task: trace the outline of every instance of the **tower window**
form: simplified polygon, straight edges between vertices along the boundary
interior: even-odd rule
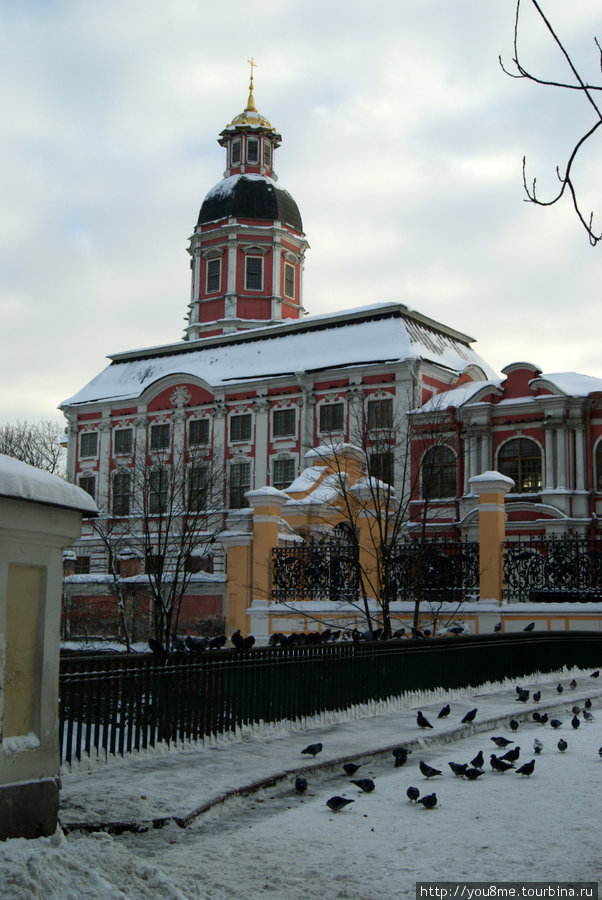
[[[201,419],[199,420],[192,420],[189,424],[189,446],[205,445],[209,443],[209,419]]]
[[[220,290],[221,270],[221,259],[212,259],[207,261],[207,268],[206,289],[207,293],[216,292]]]
[[[114,431],[114,450],[115,454],[130,454],[132,451],[132,429],[119,429]]]
[[[233,415],[230,419],[230,442],[237,442],[244,441],[249,442],[251,439],[251,430],[252,418],[251,414],[245,414],[243,415]]]
[[[271,168],[271,146],[268,141],[264,141],[263,146],[263,163],[265,168]]]
[[[241,147],[240,140],[236,140],[232,142],[231,151],[231,164],[234,166],[240,164],[241,158]]]
[[[263,257],[247,256],[245,268],[245,290],[255,290],[260,291],[263,287]]]
[[[286,297],[293,299],[295,295],[295,270],[293,265],[286,263],[284,271],[284,293]]]
[[[259,158],[259,145],[257,139],[247,139],[247,162],[251,164],[258,164]]]
[[[170,428],[169,424],[157,424],[151,426],[150,433],[150,450],[161,450],[169,448],[170,432]]]

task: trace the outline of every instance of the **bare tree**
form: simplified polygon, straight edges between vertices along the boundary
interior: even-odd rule
[[[51,420],[46,420],[35,423],[21,421],[11,424],[0,425],[0,453],[17,459],[48,472],[63,476],[65,460],[64,431],[59,424]]]
[[[556,172],[559,182],[558,191],[548,199],[542,200],[537,192],[535,177],[532,181],[527,180],[526,165],[526,157],[523,157],[523,182],[528,201],[541,206],[550,206],[560,201],[567,191],[570,196],[575,212],[588,235],[591,245],[595,246],[602,238],[602,232],[594,227],[593,219],[594,213],[585,214],[579,198],[575,182],[575,172],[581,150],[602,124],[602,111],[596,100],[596,92],[602,91],[602,85],[590,84],[582,77],[568,52],[537,0],[529,0],[562,55],[571,72],[572,80],[560,81],[542,78],[534,74],[524,66],[518,50],[520,30],[521,0],[516,0],[516,14],[515,12],[513,71],[505,66],[500,55],[499,61],[504,72],[512,78],[525,79],[540,85],[570,91],[575,91],[588,102],[593,113],[593,123],[575,143],[563,168],[557,165]],[[594,38],[600,67],[602,70],[602,48],[598,40]]]

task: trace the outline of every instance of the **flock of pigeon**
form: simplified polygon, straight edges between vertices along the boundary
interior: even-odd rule
[[[521,749],[512,739],[499,735],[490,737],[497,751],[490,754],[489,761],[492,772],[502,774],[511,770],[522,776],[530,777],[535,771],[536,757],[543,751],[543,742],[536,737],[533,747],[534,757],[518,766]],[[448,765],[455,777],[476,781],[485,774],[485,757],[482,749],[468,763],[449,761]],[[375,789],[375,782],[370,778],[352,778],[362,765],[350,762],[343,765],[344,774],[350,777],[350,782],[364,793],[372,793]],[[572,706],[571,728],[576,729],[580,727],[582,715],[584,723],[592,723],[595,715],[591,712],[592,702],[588,697],[582,707],[577,704]],[[418,787],[409,786],[406,793],[410,803],[419,803],[426,809],[434,809],[437,804],[437,797],[435,792],[421,796]],[[338,813],[355,800],[335,794],[327,800],[326,805],[333,812]],[[535,711],[532,716],[533,720],[542,725],[549,724],[553,731],[563,726],[563,721]],[[411,750],[403,746],[393,748],[394,766],[399,767],[406,765]],[[419,760],[419,771],[426,780],[443,775],[443,771]],[[323,743],[311,743],[300,752],[315,758],[323,749]],[[306,776],[297,776],[295,783],[295,792],[302,794],[307,791],[308,783]],[[417,725],[422,729],[432,729],[433,725],[419,709],[416,718]],[[518,684],[515,689],[517,702],[527,702],[531,693]],[[477,716],[478,708],[473,708],[462,717],[461,724],[471,724]],[[438,719],[446,719],[451,713],[450,703],[444,705],[438,714]],[[557,743],[557,749],[563,754],[568,748],[568,741],[561,737]],[[509,727],[514,734],[519,728],[519,723],[514,717],[509,720]],[[535,691],[531,699],[537,703],[541,700],[541,691]],[[555,689],[559,695],[564,692],[564,687],[560,682]],[[577,680],[571,679],[569,689],[577,689]],[[595,670],[589,677],[598,678],[601,671]],[[602,759],[602,746],[598,752]]]

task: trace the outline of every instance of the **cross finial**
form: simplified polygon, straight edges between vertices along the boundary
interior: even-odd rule
[[[252,110],[256,110],[255,105],[253,93],[254,86],[253,79],[253,70],[257,67],[257,63],[255,61],[253,56],[248,61],[251,67],[251,72],[249,88],[249,96],[247,105],[247,109]]]

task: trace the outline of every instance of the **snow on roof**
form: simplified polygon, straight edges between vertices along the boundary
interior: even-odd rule
[[[467,382],[453,389],[436,394],[417,410],[413,410],[413,412],[435,412],[445,410],[452,407],[456,408],[460,407],[481,391],[488,388],[495,390],[501,384],[501,380],[496,379],[485,381],[479,381]]]
[[[94,500],[82,489],[56,476],[10,457],[0,454],[0,496],[24,500],[77,510],[90,514],[94,514],[98,511]]]
[[[602,378],[571,372],[562,372],[558,373],[543,374],[529,382],[533,386],[548,386],[553,385],[563,394],[576,397],[585,397],[592,393],[602,392]],[[541,383],[549,383],[546,385]]]
[[[237,184],[242,178],[247,181],[259,181],[266,182],[276,187],[276,182],[268,176],[250,173],[231,175],[221,180],[211,188],[205,197],[205,200],[226,197],[232,194]]]
[[[494,372],[470,346],[470,338],[411,312],[400,303],[369,307],[363,316],[352,310],[347,321],[343,312],[292,323],[291,328],[259,329],[251,337],[248,332],[215,342],[207,339],[187,348],[186,342],[140,353],[119,356],[84,388],[60,405],[64,407],[99,401],[133,399],[158,380],[171,375],[196,377],[213,390],[260,378],[268,379],[308,371],[417,359],[433,362],[458,373],[474,363],[493,378]]]

